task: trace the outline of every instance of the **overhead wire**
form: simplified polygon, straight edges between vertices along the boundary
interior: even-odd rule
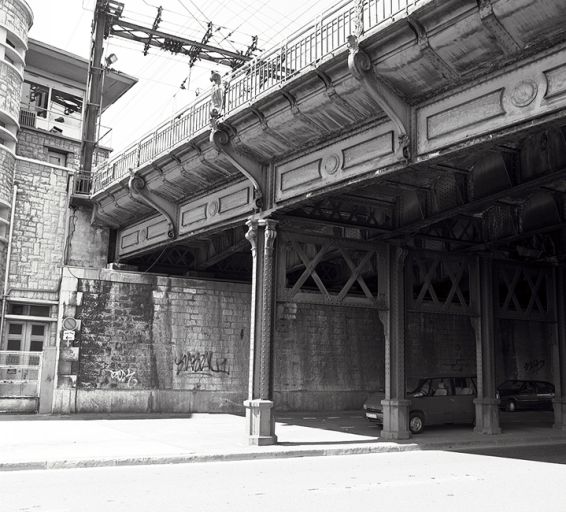
[[[240,37],[244,35],[243,26],[259,26],[264,27],[257,36],[270,35],[258,43],[267,50],[275,39],[280,38],[280,34],[303,18],[307,13],[311,12],[324,2],[331,4],[328,0],[316,0],[300,10],[299,14],[288,15],[277,10],[266,13],[265,8],[273,2],[266,0],[259,5],[253,0],[248,2],[242,0],[238,12],[234,11],[233,0],[225,0],[214,3],[209,17],[191,0],[185,1],[196,9],[194,13],[183,0],[177,0],[178,4],[190,15],[190,19],[184,14],[186,21],[182,24],[166,19],[162,22],[164,27],[178,27],[185,35],[190,29],[193,20],[204,28],[206,19],[214,19],[222,12],[234,13],[239,23],[235,29],[231,30],[223,25],[215,25],[215,31],[211,39],[220,43],[225,42],[235,48],[236,35]],[[148,71],[159,76],[164,76],[174,69],[175,65],[180,60],[160,52],[151,56],[152,61],[143,63],[140,67],[140,72],[147,77]],[[109,109],[112,116],[117,118],[122,113],[134,102],[147,95],[146,91],[152,82],[159,84],[159,80],[143,79],[146,85],[138,88],[124,103],[120,101],[120,107],[114,112]],[[163,112],[170,110],[163,108],[177,100],[179,92],[178,90],[173,94],[158,102],[152,102],[155,107],[151,112],[147,112],[147,106],[144,107],[144,119],[151,123],[154,118],[163,117]],[[206,79],[206,75],[214,65],[201,60],[188,81],[187,93],[191,95],[193,86],[198,89],[200,83]],[[129,11],[130,15],[139,15],[149,19],[155,18],[141,12],[137,11]],[[165,6],[163,12],[176,12]],[[156,6],[144,1],[148,7],[156,8]],[[148,131],[145,123],[144,134]],[[169,84],[161,83],[168,87],[173,87]],[[282,19],[287,23],[281,24]],[[274,32],[273,27],[279,28]],[[224,30],[229,30],[227,35]]]
[[[204,14],[202,10],[191,0],[188,0],[199,13],[205,18],[207,18],[206,14]],[[179,3],[189,12],[190,12],[186,7],[183,2],[182,0],[178,0]]]
[[[156,72],[162,70],[163,75],[167,69],[169,69],[173,66],[173,62],[167,67],[164,65],[163,54],[152,54],[149,60],[141,64],[137,73],[135,74],[140,74],[141,69],[146,70],[153,68],[153,63],[158,62],[157,68],[152,71]],[[147,83],[144,85],[140,84],[135,94],[130,95],[123,103],[121,102],[118,109],[109,110],[106,119],[118,116],[128,108],[133,101],[137,100],[140,95],[140,89],[146,89],[148,85]],[[158,56],[161,59],[158,61]]]

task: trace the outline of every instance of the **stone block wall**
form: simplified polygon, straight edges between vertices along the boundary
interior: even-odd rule
[[[11,298],[30,299],[45,301],[57,301],[59,293],[65,244],[65,225],[67,221],[67,186],[69,175],[68,170],[53,167],[43,163],[17,159],[15,167],[15,182],[18,187],[16,202],[11,257],[9,267],[9,289]],[[40,412],[49,412],[51,407],[52,394],[56,368],[56,351],[57,325],[56,321],[49,321],[47,331],[47,337],[43,347],[43,356],[40,404]],[[52,320],[57,320],[57,306],[50,306],[50,315]]]
[[[92,208],[88,206],[76,206],[71,209],[69,220],[68,265],[80,267],[102,268],[106,266],[108,259],[109,236],[110,230],[105,227],[95,226],[91,225]]]
[[[0,145],[0,216],[2,219],[0,222],[10,220],[10,209],[6,205],[11,205],[13,189],[12,188],[15,163],[15,157],[4,147]],[[3,294],[4,278],[6,267],[7,248],[9,232],[9,224],[3,223],[0,227],[0,235],[3,239],[0,239],[0,294]]]
[[[13,154],[0,145],[0,200],[6,203],[10,204],[12,199],[12,188],[15,164],[15,158]]]
[[[77,170],[79,169],[80,161],[80,152],[81,146],[80,141],[73,140],[65,137],[56,135],[42,130],[37,130],[28,128],[24,128],[19,131],[18,135],[17,154],[23,157],[48,162],[48,150],[52,149],[62,153],[67,153],[67,158],[66,167]]]
[[[541,322],[510,320],[499,320],[498,325],[498,336],[496,336],[496,377],[498,385],[505,380],[512,379],[529,379],[553,382],[552,346],[554,334],[554,325]]]
[[[61,341],[58,385],[55,402],[55,412],[243,412],[242,403],[248,392],[249,356],[250,286],[245,284],[185,279],[106,269],[65,268],[60,305],[63,317],[73,317],[80,321],[74,341]],[[277,410],[338,410],[360,408],[369,392],[384,388],[384,344],[383,329],[375,309],[299,304],[280,304],[277,313],[274,346],[274,399]]]
[[[5,274],[6,263],[7,253],[7,244],[0,241],[0,295],[4,293],[3,286],[4,288],[4,280],[3,278]]]
[[[15,68],[4,61],[0,59],[0,111],[1,111],[9,115],[13,120],[18,120],[20,108],[20,92],[23,81],[21,76]]]
[[[59,285],[65,244],[65,225],[67,213],[67,188],[69,173],[66,169],[53,167],[42,163],[18,159],[15,172],[15,182],[18,186],[18,194],[16,202],[12,255],[10,266],[10,286],[16,288],[57,290]],[[34,294],[32,298],[57,299],[52,294],[40,293]]]
[[[416,384],[419,378],[440,375],[473,375],[477,373],[476,361],[475,334],[469,317],[460,315],[421,313],[406,313],[405,354],[405,358],[407,386],[409,390]]]
[[[59,388],[56,392],[55,412],[243,412],[243,402],[247,393],[249,345],[249,285],[209,282],[117,271],[68,268],[65,272],[61,302],[64,317],[72,316],[81,322],[75,340],[61,343],[59,366]]]
[[[79,170],[80,166],[80,162],[81,142],[61,135],[53,134],[44,130],[28,128],[22,128],[18,133],[17,154],[23,157],[43,161],[48,161],[48,150],[51,149],[67,155],[66,167],[75,170]],[[109,150],[102,148],[98,148],[95,153],[94,158],[94,165],[98,162],[102,162],[108,158]]]
[[[0,5],[0,24],[5,26],[19,37],[24,44],[27,44],[28,36],[28,32],[31,27],[33,19],[32,13],[26,3],[19,0],[1,0]]]
[[[274,398],[276,410],[335,410],[360,409],[369,393],[384,389],[384,334],[377,310],[364,308],[287,303],[278,305],[274,346]]]

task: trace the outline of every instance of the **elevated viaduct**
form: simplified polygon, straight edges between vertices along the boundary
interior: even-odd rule
[[[91,197],[95,222],[114,230],[113,260],[142,272],[160,272],[185,278],[245,284],[250,328],[245,330],[249,363],[245,393],[251,443],[266,444],[276,441],[271,408],[359,407],[367,391],[385,389],[383,437],[397,439],[409,437],[410,403],[404,398],[409,380],[425,373],[477,374],[476,431],[491,434],[500,432],[496,385],[505,378],[521,378],[538,371],[537,377],[555,382],[555,427],[566,427],[565,223],[566,219],[566,4],[561,0],[444,0],[367,0],[342,3],[283,44],[227,76],[214,75],[211,92],[94,171]],[[331,383],[343,380],[337,359],[357,359],[345,371],[362,374],[355,392],[341,393]],[[207,361],[219,371],[225,360]],[[180,353],[168,365],[179,363]]]

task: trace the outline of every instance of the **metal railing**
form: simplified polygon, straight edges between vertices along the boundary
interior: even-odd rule
[[[42,352],[8,351],[0,351],[0,397],[39,397],[41,376]]]
[[[293,35],[282,45],[266,52],[233,72],[225,80],[226,88],[224,115],[230,114],[239,108],[256,100],[262,95],[282,86],[323,59],[331,56],[346,45],[348,36],[354,32],[356,1],[349,0],[342,2]],[[209,128],[211,90],[175,116],[111,159],[95,169],[93,183],[93,194],[128,175],[130,171],[152,160],[182,141],[192,138],[202,130]],[[363,0],[363,28],[364,32],[392,23],[397,17],[432,0]]]
[[[91,173],[76,173],[74,181],[73,194],[78,195],[83,195],[87,196],[90,194],[92,183],[92,177]]]
[[[56,110],[50,110],[22,104],[21,107],[19,119],[21,127],[31,128],[44,130],[57,135],[62,135],[80,140],[82,134],[81,130],[82,122],[80,113],[66,114],[64,112]]]
[[[82,138],[82,118],[80,112],[69,113],[59,110],[49,110],[26,104],[21,104],[19,119],[20,126],[23,128],[30,128],[44,130],[54,134],[72,138],[78,140]],[[110,128],[103,126],[99,126],[98,144],[110,147],[112,143],[112,132]]]

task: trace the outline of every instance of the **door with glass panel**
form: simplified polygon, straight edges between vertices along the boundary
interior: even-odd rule
[[[4,338],[0,352],[0,397],[39,397],[39,392],[42,352],[46,339],[48,324],[39,322],[10,320],[6,322]]]

